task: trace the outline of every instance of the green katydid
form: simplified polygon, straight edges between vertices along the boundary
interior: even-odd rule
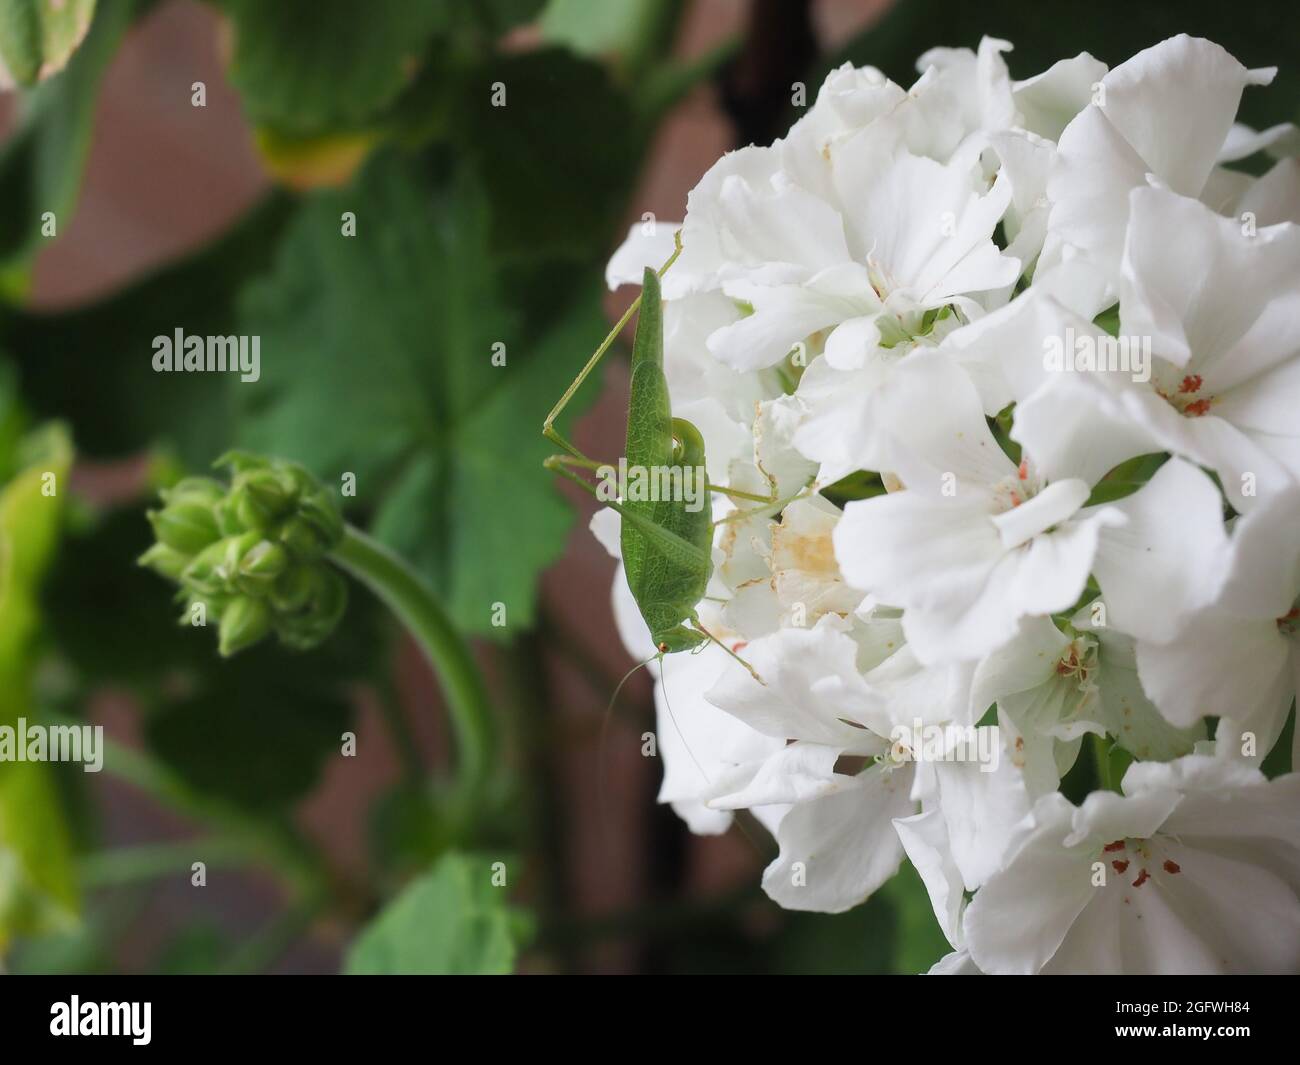
[[[734,653],[702,627],[696,612],[711,576],[713,524],[708,508],[692,510],[683,499],[626,500],[604,500],[622,516],[621,549],[629,587],[660,655],[694,649],[710,639]],[[627,465],[648,469],[671,467],[697,470],[703,483],[704,441],[691,422],[673,417],[663,363],[663,332],[659,277],[679,255],[680,245],[658,274],[647,267],[641,294],[603,342],[545,420],[543,435],[568,453],[549,457],[544,464],[600,498],[595,487],[574,470],[598,471],[607,465],[588,459],[554,428],[554,422],[635,311],[640,307],[633,347],[626,453]],[[708,489],[766,504],[773,500],[710,485]]]

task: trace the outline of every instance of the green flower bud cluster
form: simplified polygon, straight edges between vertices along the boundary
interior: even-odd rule
[[[342,539],[344,527],[336,498],[299,465],[231,451],[214,465],[232,469],[230,486],[208,477],[187,477],[161,493],[162,508],[147,513],[157,541],[138,561],[181,587],[177,599],[185,606],[181,624],[193,624],[201,603],[204,621],[218,620],[220,654],[230,656],[274,632],[282,643],[296,649],[310,649],[328,636],[344,613],[347,597],[347,583],[325,557]]]

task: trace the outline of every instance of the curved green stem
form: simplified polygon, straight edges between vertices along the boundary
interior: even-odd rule
[[[342,540],[331,556],[343,569],[367,586],[394,612],[423,649],[443,689],[458,745],[458,791],[466,813],[473,810],[484,793],[493,765],[496,742],[495,729],[485,684],[468,648],[431,592],[403,559],[349,524]]]
[[[87,855],[82,866],[82,876],[86,882],[98,887],[125,884],[175,875],[179,869],[188,871],[192,861],[202,859],[208,868],[238,866],[251,859],[250,846],[246,841],[237,837],[210,836],[201,839],[120,847]]]

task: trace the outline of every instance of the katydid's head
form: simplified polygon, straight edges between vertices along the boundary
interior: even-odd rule
[[[702,633],[685,625],[679,625],[670,629],[653,634],[657,651],[661,655],[692,650],[707,641],[708,637]]]

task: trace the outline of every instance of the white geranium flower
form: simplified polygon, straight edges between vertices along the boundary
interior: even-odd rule
[[[1057,792],[1041,798],[1021,826],[1002,869],[987,880],[964,913],[964,943],[974,964],[987,973],[1094,973],[1139,974],[1295,972],[1300,965],[1300,777],[1293,773],[1269,782],[1259,772],[1241,764],[1200,754],[1170,762],[1132,765],[1124,779],[1124,796],[1097,791],[1076,809]]]
[[[903,150],[882,158],[865,133],[846,142],[830,160],[843,198],[858,188],[873,188],[871,197],[857,197],[836,209],[822,201],[797,203],[801,232],[825,231],[816,243],[824,256],[799,271],[788,271],[782,280],[771,262],[723,284],[724,291],[753,312],[710,336],[709,348],[719,360],[740,370],[759,369],[777,364],[809,336],[856,320],[886,336],[901,338],[920,330],[924,312],[953,303],[975,308],[968,296],[1012,284],[1020,272],[1020,261],[1004,256],[990,240],[1011,199],[1010,183],[999,179],[990,191],[981,191],[967,167],[943,164]],[[733,197],[754,197],[738,184],[730,186]],[[828,349],[838,343],[834,331],[825,338]]]
[[[909,859],[919,874],[928,892],[937,921],[950,944],[965,957],[962,918],[966,906],[965,887],[961,873],[954,858],[950,841],[948,823],[940,809],[931,810],[894,820],[894,827]]]
[[[749,535],[763,565],[748,571],[735,570],[735,592],[723,611],[729,627],[751,640],[769,634],[784,626],[811,627],[825,614],[849,615],[855,611],[864,597],[844,582],[834,558],[832,533],[841,515],[840,510],[817,494],[796,500],[784,508],[778,521],[762,518],[763,533],[758,535],[747,524],[732,523],[724,535],[733,544]]]
[[[727,155],[709,171],[691,193],[682,230],[683,254],[663,281],[666,299],[719,288],[752,313],[710,335],[709,346],[719,360],[738,370],[760,369],[781,362],[794,346],[847,321],[876,318],[888,309],[894,319],[880,327],[891,336],[916,329],[924,312],[956,301],[978,310],[970,295],[1010,286],[1020,274],[1021,260],[1001,254],[990,238],[1011,201],[1011,184],[999,178],[990,187],[977,166],[981,140],[963,157],[951,158],[961,142],[1009,127],[1015,116],[1010,83],[997,52],[1004,42],[985,42],[979,54],[941,49],[927,57],[924,77],[908,94],[873,71],[832,71],[811,112],[771,148],[749,147]],[[612,259],[607,275],[611,285],[635,279],[644,265],[668,256],[672,227],[661,222],[645,235],[634,226],[627,243]]]
[[[655,688],[657,754],[665,766],[658,802],[669,803],[696,834],[718,834],[730,827],[732,812],[713,802],[713,796],[739,773],[744,773],[781,753],[784,744],[715,707],[704,696],[734,664],[727,652],[712,643],[691,654],[665,656]]]
[[[1128,220],[1130,191],[1148,184],[1148,177],[1181,195],[1198,199],[1205,193],[1232,129],[1242,93],[1247,86],[1270,84],[1276,68],[1248,70],[1217,44],[1181,34],[1145,50],[1102,77],[1093,103],[1079,112],[1059,136],[1059,159],[1047,186],[1052,205],[1048,241],[1039,269],[1076,257],[1086,263],[1102,282],[1097,299],[1081,299],[1071,306],[1091,317],[1114,301],[1119,292],[1120,266]],[[1281,219],[1260,219],[1261,225]]]
[[[1212,597],[1218,586],[1188,585],[1187,572],[1218,572],[1225,543],[1217,492],[1209,479],[1178,459],[1167,463],[1146,486],[1128,498],[1104,507],[1084,507],[1097,471],[1072,464],[1073,447],[1059,447],[1061,461],[1039,462],[1028,447],[1019,468],[1006,456],[988,428],[977,391],[961,369],[941,352],[912,356],[889,384],[890,421],[882,438],[881,466],[901,480],[904,490],[848,504],[835,534],[836,555],[846,580],[881,601],[902,607],[908,641],[922,661],[981,658],[1012,638],[1021,617],[1064,611],[1074,606],[1093,572],[1106,595],[1114,624],[1131,633],[1164,635],[1175,627],[1186,612]]]
[[[833,156],[844,143],[859,133],[869,134],[862,144],[873,143],[886,154],[899,147],[945,164],[959,157],[972,164],[991,134],[1018,126],[1015,93],[1001,53],[1012,48],[1008,42],[984,37],[977,51],[938,47],[922,55],[915,66],[921,76],[907,91],[884,77],[878,70],[869,67],[856,70],[846,63],[828,75],[810,112],[796,123],[782,143],[783,167],[799,184],[829,201],[835,199]]]
[[[911,769],[875,764],[856,774],[834,771],[842,756],[874,759],[888,750],[890,723],[884,701],[863,676],[863,648],[850,636],[847,622],[828,614],[812,629],[787,628],[745,646],[746,657],[763,682],[736,666],[722,673],[706,699],[781,746],[765,760],[741,768],[722,781],[709,803],[715,808],[782,806],[775,832],[781,853],[764,874],[764,889],[786,908],[838,912],[858,904],[896,871],[903,856],[891,820],[914,812]]]
[[[1257,132],[1234,121],[1244,88],[1270,82],[1209,42],[1177,36],[1112,69],[1083,53],[1019,83],[1009,77],[1003,40],[926,52],[908,89],[870,68],[832,70],[811,107],[781,141],[724,155],[690,194],[683,223],[636,224],[606,271],[614,287],[681,252],[663,278],[665,366],[673,412],[701,430],[713,496],[713,576],[696,612],[717,643],[660,658],[619,573],[614,610],[625,643],[654,676],[664,800],[698,833],[721,833],[745,809],[773,834],[780,853],[763,873],[763,889],[784,908],[838,912],[859,904],[910,858],[953,950],[931,973],[1292,971],[1300,967],[1300,776],[1266,780],[1258,768],[1283,732],[1300,680],[1300,422],[1300,133],[1288,123]],[[1131,758],[1122,794],[1099,790],[1074,807],[1058,790],[1088,778],[1078,754],[1088,733],[1109,756]],[[996,744],[972,758],[961,735],[996,720]],[[1231,166],[1262,151],[1278,160],[1260,179]],[[617,517],[602,512],[592,528],[618,557]]]
[[[1072,120],[1092,102],[1096,86],[1107,74],[1107,65],[1086,52],[1069,59],[1060,60],[1045,72],[1014,84],[1013,97],[1021,116],[1021,127],[1035,135],[1056,142]]]
[[[867,684],[860,661],[862,650],[850,633],[850,624],[833,615],[827,615],[811,628],[786,628],[745,646],[746,658],[762,681],[738,667],[722,674],[707,695],[710,701],[761,732],[780,739],[820,744],[834,749],[837,755],[875,756],[885,751],[891,724],[879,695]]]
[[[1013,837],[1016,826],[1028,812],[1032,801],[1028,782],[1022,769],[1013,758],[1013,733],[1004,730],[996,735],[1001,747],[996,765],[965,759],[918,762],[915,770],[917,779],[912,792],[926,814],[938,812],[944,821],[952,865],[966,890],[975,890],[1000,867],[1001,859]]]
[[[826,486],[858,470],[867,469],[879,446],[876,441],[882,413],[878,408],[882,387],[909,354],[932,347],[959,324],[955,315],[946,312],[935,317],[926,335],[906,337],[884,345],[875,320],[862,319],[842,325],[834,334],[835,343],[809,365],[799,380],[796,395],[803,413],[792,443],[801,453],[818,464],[817,482]]]
[[[1192,717],[1181,730],[1166,722],[1138,682],[1134,640],[1104,623],[1108,611],[1099,597],[1059,627],[1046,617],[1024,618],[1014,639],[977,664],[972,695],[975,714],[996,703],[1001,728],[1010,737],[1011,761],[1022,770],[1033,798],[1054,791],[1076,760],[1084,734],[1113,735],[1120,746],[1141,759],[1166,760],[1190,753],[1206,733]]]
[[[1234,506],[1249,505],[1242,478],[1251,473],[1261,492],[1276,491],[1279,485],[1267,473],[1274,461],[1300,479],[1300,345],[1300,228],[1287,222],[1246,236],[1238,223],[1217,216],[1193,201],[1154,190],[1137,190],[1131,195],[1133,218],[1125,244],[1120,326],[1123,335],[1150,337],[1155,358],[1150,389],[1130,410],[1133,418],[1167,448],[1218,471]]]
[[[1187,727],[1203,716],[1220,715],[1217,737],[1219,752],[1240,754],[1257,762],[1269,753],[1281,733],[1300,684],[1300,547],[1295,534],[1300,525],[1300,492],[1290,492],[1238,520],[1233,531],[1229,575],[1217,600],[1190,616],[1175,638],[1165,643],[1138,642],[1137,664],[1143,687],[1170,722]]]
[[[812,800],[789,807],[776,824],[774,833],[780,848],[778,856],[763,872],[763,889],[770,897],[786,909],[841,913],[859,904],[897,872],[904,855],[893,822],[916,809],[908,794],[910,773],[876,765],[854,776],[836,775],[833,786]]]
[[[1038,295],[1010,307],[987,331],[989,342],[1020,339],[1019,348],[1002,347],[1003,380],[985,366],[984,391],[991,403],[1005,397],[1008,388],[1021,400],[1037,384],[1047,384],[1016,415],[1026,435],[1038,446],[1060,450],[1074,445],[1074,437],[1063,426],[1093,427],[1095,455],[1111,465],[1140,454],[1168,451],[1216,471],[1232,505],[1242,511],[1300,478],[1300,424],[1294,416],[1300,399],[1300,229],[1289,222],[1244,235],[1239,225],[1188,199],[1164,191],[1135,189],[1123,265],[1119,335],[1134,347],[1149,345],[1149,373],[1109,370],[1048,374],[1042,369],[1041,348],[1029,342],[1035,328],[1045,337],[1105,338],[1103,331],[1064,310],[1051,296]]]
[[[736,770],[709,802],[715,808],[782,806],[775,833],[781,853],[765,874],[764,887],[772,897],[788,908],[838,912],[862,901],[896,870],[903,854],[890,822],[917,810],[919,767],[889,755],[895,724],[968,722],[970,672],[959,668],[923,669],[903,646],[897,622],[879,618],[857,625],[828,613],[811,629],[786,628],[745,646],[745,655],[763,682],[733,664],[707,694],[708,701],[784,745],[763,762]],[[868,760],[867,767],[856,773],[835,770],[845,756]],[[950,776],[967,767],[944,765],[939,768]],[[948,779],[949,801],[959,782]],[[923,790],[937,793],[937,785],[927,784]]]

